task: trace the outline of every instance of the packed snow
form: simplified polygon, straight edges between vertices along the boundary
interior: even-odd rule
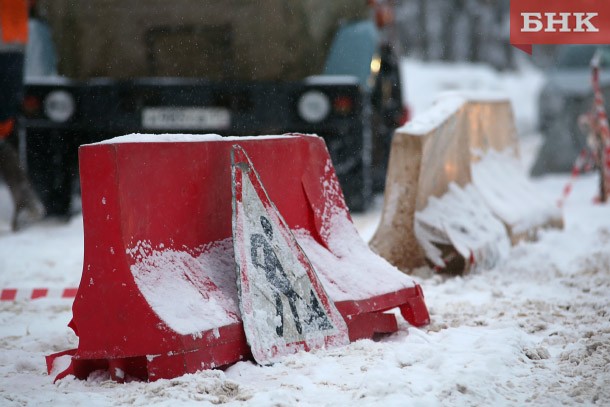
[[[296,353],[270,366],[259,366],[250,361],[242,361],[224,370],[210,370],[152,383],[132,382],[121,384],[111,381],[107,372],[95,372],[85,382],[69,376],[53,384],[53,375],[47,375],[44,356],[77,346],[77,338],[67,326],[71,316],[71,300],[56,298],[0,302],[0,405],[118,405],[163,406],[224,404],[237,406],[302,405],[378,405],[393,406],[416,405],[606,405],[610,404],[610,205],[594,204],[598,186],[597,174],[585,174],[574,180],[572,194],[563,202],[564,229],[543,231],[537,242],[523,242],[511,248],[506,259],[491,269],[476,270],[466,276],[443,276],[426,267],[411,273],[422,286],[431,316],[431,325],[414,329],[398,315],[399,332],[376,340],[361,340],[339,348]],[[49,221],[12,234],[9,229],[11,210],[8,190],[0,185],[0,288],[75,287],[80,282],[83,258],[82,216],[75,216],[66,224]],[[430,92],[449,90],[458,83],[463,87],[512,89],[521,138],[522,165],[527,169],[539,143],[537,137],[522,131],[533,128],[535,84],[540,83],[540,73],[533,70],[501,75],[480,67],[442,65],[408,61],[406,83],[423,92],[410,98],[416,114],[427,107]],[[369,212],[353,216],[363,240],[370,239],[380,219],[381,196]],[[565,174],[532,180],[537,191],[559,199],[570,175]]]
[[[446,267],[441,250],[434,244],[453,245],[462,258],[467,259],[472,255],[474,262],[474,266],[484,268],[493,267],[497,262],[508,254],[510,243],[508,234],[504,225],[491,211],[484,201],[479,191],[471,183],[462,188],[454,183],[450,183],[448,192],[440,198],[430,197],[428,204],[423,211],[415,212],[415,233],[418,241],[430,261],[440,268]]]
[[[513,234],[518,235],[524,235],[529,231],[546,224],[550,224],[555,220],[561,219],[561,212],[557,204],[557,197],[549,196],[537,190],[536,186],[527,179],[519,165],[518,161],[510,150],[500,152],[491,150],[483,154],[479,162],[473,164],[471,168],[472,172],[473,183],[484,197],[484,201],[503,222],[510,227]]]
[[[254,139],[258,140],[263,139],[274,139],[292,137],[289,135],[267,135],[244,137],[225,137],[215,134],[146,134],[135,133],[121,136],[120,136],[99,142],[99,144],[133,143],[166,142],[205,142],[225,140],[250,140]]]
[[[438,127],[452,115],[462,108],[466,100],[462,95],[454,94],[442,94],[446,96],[434,101],[434,108],[425,110],[420,113],[415,115],[412,120],[406,123],[399,131],[408,133],[412,135],[425,136],[433,130]]]
[[[241,321],[239,316],[236,280],[227,278],[234,269],[234,259],[232,255],[232,241],[227,239],[209,245],[196,257],[185,251],[166,249],[154,250],[131,266],[131,272],[140,291],[155,313],[172,329],[181,335],[194,334]]]

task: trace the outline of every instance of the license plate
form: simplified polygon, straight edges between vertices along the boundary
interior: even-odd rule
[[[230,125],[230,111],[224,108],[212,107],[201,108],[191,107],[164,108],[144,108],[142,112],[142,124],[144,128],[149,129],[178,130],[195,129],[199,130],[208,129],[227,129]]]

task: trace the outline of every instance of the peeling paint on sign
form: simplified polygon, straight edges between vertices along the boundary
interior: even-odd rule
[[[239,301],[246,336],[254,358],[259,364],[267,364],[276,361],[283,356],[304,350],[349,344],[347,327],[342,317],[326,294],[310,262],[268,196],[245,151],[240,146],[234,146],[232,152],[233,198],[233,241],[238,272]]]

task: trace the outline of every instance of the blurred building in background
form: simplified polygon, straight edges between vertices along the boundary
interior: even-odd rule
[[[437,60],[453,62],[463,61],[487,63],[499,70],[516,69],[515,56],[522,52],[510,45],[510,0],[396,0],[399,36],[407,54],[423,60]],[[542,68],[551,65],[555,50],[554,46],[535,47],[534,55],[529,60]]]

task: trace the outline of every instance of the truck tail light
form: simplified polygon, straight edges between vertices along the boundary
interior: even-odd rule
[[[23,100],[22,109],[26,117],[34,117],[40,115],[42,103],[40,98],[36,96],[32,95],[26,95]]]
[[[348,96],[339,96],[334,99],[333,104],[333,108],[335,112],[342,115],[346,115],[350,114],[353,110],[354,106],[354,102],[352,98]]]

